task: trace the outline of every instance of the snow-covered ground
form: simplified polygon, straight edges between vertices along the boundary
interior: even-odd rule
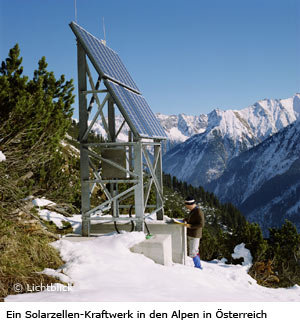
[[[235,249],[236,256],[245,255],[245,265],[227,265],[220,261],[202,262],[203,270],[196,269],[191,264],[185,265],[177,264],[167,267],[158,264],[141,254],[137,254],[130,251],[131,247],[145,239],[144,233],[140,232],[104,235],[86,241],[72,242],[62,238],[52,244],[59,250],[65,264],[60,270],[45,269],[44,273],[56,276],[69,283],[68,289],[59,289],[61,285],[57,285],[57,291],[46,290],[42,292],[13,295],[7,297],[4,301],[15,302],[38,302],[42,301],[65,302],[78,301],[105,302],[109,301],[130,302],[147,302],[151,301],[164,302],[226,302],[238,302],[242,301],[261,302],[279,301],[300,302],[300,286],[295,286],[288,289],[273,289],[261,287],[247,273],[252,256],[246,250],[242,244]],[[80,224],[79,216],[62,219],[71,221],[78,228]],[[57,214],[49,212],[45,217],[49,220],[57,219]],[[40,206],[48,201],[35,200],[35,204]]]

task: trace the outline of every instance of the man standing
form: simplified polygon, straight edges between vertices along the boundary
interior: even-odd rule
[[[190,212],[185,220],[184,218],[185,225],[187,228],[187,237],[188,247],[189,253],[188,251],[188,256],[192,258],[196,268],[202,269],[201,265],[200,258],[198,251],[199,251],[200,240],[202,236],[202,230],[204,226],[204,215],[200,208],[196,204],[195,200],[191,197],[187,197],[185,201],[185,206]]]

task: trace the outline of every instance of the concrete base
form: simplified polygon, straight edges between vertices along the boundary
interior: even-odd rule
[[[181,264],[186,264],[187,250],[187,246],[186,229],[183,225],[171,223],[167,223],[164,221],[158,221],[152,220],[154,221],[147,221],[146,223],[148,227],[151,234],[164,234],[171,235],[172,253],[172,258],[173,262]],[[91,228],[91,234],[103,234],[110,233],[115,231],[114,224],[110,222],[111,223],[93,223],[92,221]],[[127,228],[124,224],[124,230],[131,228],[129,224]],[[147,233],[146,227],[144,232]]]
[[[186,229],[183,225],[177,224],[169,224],[163,221],[148,221],[147,225],[151,234],[166,234],[171,235],[172,245],[172,256],[173,262],[186,265],[187,249],[187,240]]]
[[[85,237],[80,235],[67,235],[63,237],[62,238],[62,239],[70,241],[75,242],[87,241],[92,240],[101,235],[90,235],[89,237]]]
[[[146,240],[134,246],[130,250],[133,252],[142,254],[151,259],[155,262],[162,265],[168,266],[172,266],[172,248],[171,235],[163,234],[157,234]]]

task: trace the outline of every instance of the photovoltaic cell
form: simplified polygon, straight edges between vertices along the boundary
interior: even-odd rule
[[[131,89],[138,93],[141,93],[125,67],[117,53],[105,45],[98,39],[74,22],[71,22],[70,26],[80,43],[86,52],[101,78],[107,78]]]
[[[105,84],[110,93],[113,97],[121,112],[125,113],[128,117],[129,125],[131,122],[131,128],[137,132],[141,137],[163,139],[167,138],[165,131],[161,126],[158,120],[150,108],[144,97],[131,91],[124,87],[110,81],[106,79]]]

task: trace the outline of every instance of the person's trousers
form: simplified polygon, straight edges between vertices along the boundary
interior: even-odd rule
[[[199,252],[200,238],[196,238],[188,236],[187,235],[188,251],[188,256],[194,258],[198,253]]]

